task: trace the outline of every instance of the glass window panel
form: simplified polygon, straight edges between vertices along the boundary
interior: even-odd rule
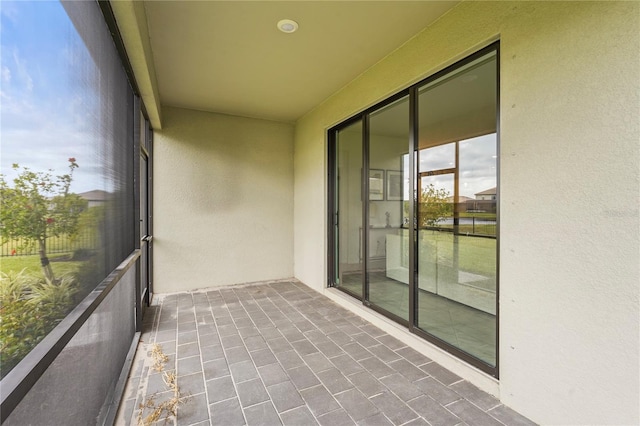
[[[403,219],[408,216],[408,190],[404,184],[408,177],[409,115],[409,102],[407,96],[371,114],[369,120],[369,176],[379,176],[382,182],[383,191],[380,197],[370,194],[368,239],[369,243],[369,255],[367,265],[368,300],[374,304],[403,319],[408,320],[409,284],[408,254],[409,242],[409,232]]]
[[[1,168],[1,267],[3,288],[11,284],[21,288],[10,298],[3,297],[0,337],[2,350],[1,372],[3,377],[118,265],[134,250],[133,165],[133,93],[98,4],[94,2],[17,2],[3,1],[1,18],[2,36],[2,99],[0,111],[2,125]]]

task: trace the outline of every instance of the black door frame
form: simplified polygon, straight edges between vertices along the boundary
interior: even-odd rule
[[[146,309],[150,305],[152,298],[152,278],[153,234],[152,215],[153,206],[152,177],[153,173],[152,166],[152,151],[153,133],[143,104],[140,109],[136,111],[137,130],[136,140],[135,169],[134,173],[136,181],[136,205],[136,248],[141,252],[137,264],[138,272],[136,278],[136,331],[141,331],[142,323]],[[141,103],[140,98],[136,98],[136,102]],[[145,187],[147,194],[142,194]],[[142,179],[146,181],[142,186]],[[144,230],[143,224],[147,225]]]

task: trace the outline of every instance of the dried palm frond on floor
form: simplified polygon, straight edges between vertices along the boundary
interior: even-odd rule
[[[139,405],[139,412],[137,418],[137,422],[138,426],[148,426],[164,418],[165,424],[171,416],[175,417],[179,406],[187,401],[189,396],[182,396],[179,389],[175,372],[165,372],[164,369],[169,357],[164,354],[160,345],[155,343],[151,351],[151,356],[153,360],[153,369],[159,372],[163,372],[162,378],[168,389],[172,392],[172,396],[168,400],[157,403],[155,400],[159,392],[156,392],[145,401]],[[145,416],[145,410],[149,410],[151,412]]]
[[[169,357],[163,353],[162,347],[157,343],[153,345],[151,352],[151,356],[154,362],[153,364],[153,368],[155,371],[160,372],[164,370],[164,367],[168,361]]]

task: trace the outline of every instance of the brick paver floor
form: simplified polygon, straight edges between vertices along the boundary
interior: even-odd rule
[[[169,402],[174,394],[163,378],[164,373],[175,373],[180,394],[188,397],[178,406],[177,418],[163,412],[157,424],[200,425],[332,425],[533,425],[530,421],[502,404],[497,400],[376,327],[299,282],[280,281],[158,296],[145,316],[145,326],[117,418],[117,424],[135,424],[165,402]],[[168,356],[161,373],[152,368],[159,350]],[[155,358],[152,349],[157,345]]]

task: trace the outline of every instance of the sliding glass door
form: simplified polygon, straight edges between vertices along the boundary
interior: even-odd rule
[[[497,272],[498,214],[498,48],[495,44],[369,109],[330,131],[330,220],[332,224],[329,284],[347,292],[375,310],[404,325],[411,331],[488,372],[497,376],[497,312],[498,276]]]
[[[367,237],[368,242],[367,283],[367,301],[372,305],[380,308],[404,321],[409,319],[409,297],[408,234],[406,217],[408,212],[408,164],[404,161],[407,157],[409,136],[409,96],[407,95],[371,113],[368,118],[368,172],[369,192]]]
[[[497,161],[496,115],[497,71],[496,52],[491,52],[419,88],[418,153],[418,271],[417,326],[432,336],[492,366],[496,366],[496,278],[497,274],[496,251]]]

